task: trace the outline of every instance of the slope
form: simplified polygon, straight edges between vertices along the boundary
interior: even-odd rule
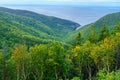
[[[75,28],[79,26],[79,24],[77,24],[77,23],[66,20],[53,17],[43,15],[28,11],[20,10],[14,10],[6,8],[0,7],[0,45],[2,45],[2,42],[6,40],[11,46],[15,44],[16,43],[21,42],[19,41],[23,40],[29,45],[35,44],[38,43],[48,43],[54,40],[61,41],[62,41],[64,37],[70,33],[75,30]]]
[[[69,43],[73,43],[71,42],[75,41],[76,35],[77,37],[78,32],[80,32],[82,36],[82,38],[85,38],[82,40],[86,40],[91,33],[91,32],[93,29],[97,31],[96,32],[98,35],[100,31],[103,26],[106,26],[111,32],[112,30],[116,24],[120,22],[120,12],[115,12],[117,13],[112,13],[104,16],[95,22],[84,26],[81,28],[75,31],[71,34],[69,34],[69,35],[66,39],[65,41]]]
[[[56,36],[60,37],[61,40],[61,37],[65,37],[64,33],[65,34],[67,34],[72,31],[74,31],[77,27],[81,26],[79,24],[74,22],[62,19],[50,16],[47,16],[40,14],[35,13],[30,11],[22,10],[15,10],[6,8],[0,7],[0,10],[3,11],[18,15],[28,17],[38,21],[46,25],[47,26],[48,26],[52,29],[55,34],[54,35],[56,34]]]

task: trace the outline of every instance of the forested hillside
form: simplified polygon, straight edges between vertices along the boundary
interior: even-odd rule
[[[19,10],[13,10],[5,8],[0,8],[0,80],[120,80],[120,28],[120,24],[119,13],[108,14],[99,20],[93,23],[87,25],[77,30],[76,29],[79,25],[79,24],[69,21],[53,17],[46,16],[27,11]],[[63,40],[66,39],[66,41]]]
[[[112,13],[104,16],[95,22],[84,26],[76,31],[75,31],[70,34],[69,35],[66,39],[65,41],[69,43],[76,41],[75,40],[75,38],[80,31],[82,37],[84,40],[84,41],[89,38],[87,37],[90,36],[93,34],[98,34],[95,36],[98,36],[101,30],[101,28],[106,27],[109,31],[110,29],[109,33],[111,33],[114,28],[114,26],[117,25],[115,24],[120,22],[120,18],[119,15],[120,17],[120,12],[116,12],[118,13]]]
[[[53,17],[43,15],[28,11],[22,10],[14,10],[6,8],[0,7],[0,29],[1,27],[0,31],[1,37],[0,42],[1,40],[0,44],[2,44],[1,42],[5,40],[7,40],[9,41],[9,45],[11,46],[15,44],[16,43],[20,42],[22,40],[26,41],[28,46],[29,45],[30,45],[34,43],[48,43],[52,41],[52,40],[61,41],[70,33],[76,29],[76,28],[80,26],[79,24],[66,20],[61,19]]]

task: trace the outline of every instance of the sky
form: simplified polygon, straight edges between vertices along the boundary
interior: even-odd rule
[[[112,2],[116,3],[120,2],[120,0],[0,0],[0,4],[51,4],[49,3],[58,4],[63,3],[67,4],[76,3],[95,3],[93,2],[98,3],[100,2],[101,3],[109,3],[107,2],[112,3],[114,3]]]

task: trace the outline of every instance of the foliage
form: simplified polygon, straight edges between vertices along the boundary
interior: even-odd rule
[[[73,79],[71,80],[80,80],[80,78],[78,77],[73,77]]]
[[[106,26],[107,30],[109,30],[109,32],[110,34],[113,30],[116,24],[118,25],[119,28],[119,24],[116,23],[119,23],[120,21],[120,17],[119,19],[120,13],[120,12],[118,12],[114,13],[108,14],[104,16],[98,20],[90,24],[88,24],[84,26],[83,26],[77,30],[68,35],[68,37],[64,40],[69,43],[74,42],[76,37],[79,31],[81,34],[82,39],[83,37],[84,43],[88,38],[88,36],[92,36],[91,35],[94,31],[95,29],[96,32],[96,36],[95,34],[96,38],[96,39],[94,39],[95,41],[98,37],[96,37],[100,35],[100,31],[102,27]],[[91,32],[92,29],[93,32]]]
[[[120,70],[110,72],[108,75],[105,70],[105,69],[101,70],[97,73],[97,75],[96,80],[119,80],[120,79],[120,75],[119,77],[120,73]]]
[[[53,40],[59,41],[63,41],[66,36],[70,33],[74,31],[74,30],[80,25],[74,22],[62,19],[57,18],[55,17],[51,17],[43,15],[28,11],[22,10],[16,10],[0,7],[0,38],[0,45],[3,40],[8,40],[10,46],[12,46],[16,44],[14,43],[18,43],[23,40],[26,41],[26,44],[31,46],[32,45],[43,43],[49,43]]]
[[[88,25],[83,28],[81,28],[82,32],[76,31],[74,33],[79,35],[75,37],[73,43],[78,43],[74,45],[67,45],[66,47],[65,43],[61,42],[66,36],[71,35],[66,31],[70,31],[70,33],[74,32],[74,30],[75,26],[79,26],[76,23],[69,21],[52,17],[37,14],[32,12],[26,11],[13,10],[5,8],[0,8],[0,42],[0,80],[119,80],[120,70],[120,31],[119,29],[120,25],[119,23],[115,25],[113,31],[109,32],[107,31],[110,31],[112,25],[114,25],[114,21],[110,23],[106,24],[107,26],[103,26],[103,28],[96,26],[95,25],[98,21],[92,24]],[[110,14],[109,17],[115,14]],[[112,20],[107,20],[110,21]]]

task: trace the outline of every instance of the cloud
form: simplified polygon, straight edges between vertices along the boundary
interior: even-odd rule
[[[11,3],[9,4],[13,3],[14,5],[14,3],[18,4],[29,3],[39,3],[37,4],[42,3],[58,3],[62,2],[69,3],[73,3],[86,2],[120,2],[120,0],[0,0],[0,3]]]

